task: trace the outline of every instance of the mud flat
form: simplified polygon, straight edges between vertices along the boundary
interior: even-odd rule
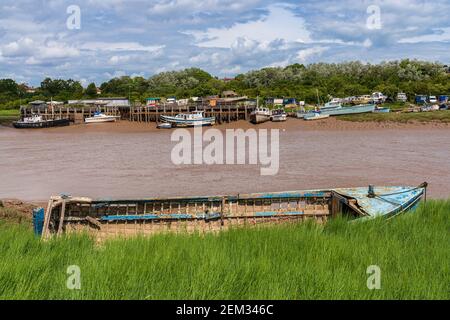
[[[172,130],[157,130],[154,124],[122,122],[97,125],[76,125],[68,127],[37,130],[17,130],[0,126],[0,165],[2,169],[0,184],[0,198],[18,198],[24,200],[46,200],[50,195],[64,193],[94,197],[132,198],[155,196],[179,196],[213,194],[226,194],[323,188],[362,186],[370,184],[383,185],[417,185],[424,181],[430,182],[429,196],[436,198],[449,198],[450,191],[450,125],[438,123],[363,123],[342,121],[335,119],[313,122],[291,119],[285,123],[266,123],[258,126],[242,121],[214,127],[222,130],[239,128],[280,129],[280,169],[276,176],[260,176],[260,165],[174,165],[171,160],[171,152],[175,143],[170,140]]]

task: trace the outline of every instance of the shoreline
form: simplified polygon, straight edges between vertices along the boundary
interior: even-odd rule
[[[222,130],[231,129],[241,129],[245,130],[252,129],[277,129],[289,131],[294,130],[317,131],[359,131],[382,130],[417,130],[419,129],[450,130],[450,123],[440,122],[423,122],[415,121],[406,123],[398,122],[388,122],[368,121],[364,122],[341,120],[333,117],[328,119],[313,121],[305,121],[301,119],[290,118],[285,122],[268,122],[256,125],[252,124],[247,121],[241,120],[233,122],[220,124],[210,127],[204,127],[204,130],[211,128]],[[0,125],[0,129],[5,130],[12,130],[19,133],[28,133],[32,132],[69,134],[73,133],[77,134],[88,133],[141,133],[170,132],[174,129],[158,129],[155,122],[149,123],[133,122],[126,120],[122,120],[114,123],[88,124],[75,124],[65,127],[60,127],[36,129],[16,129],[11,126]]]

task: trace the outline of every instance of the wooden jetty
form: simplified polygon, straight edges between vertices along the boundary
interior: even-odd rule
[[[164,104],[152,107],[142,106],[135,106],[130,108],[130,121],[137,122],[160,122],[160,115],[169,116],[174,116],[181,113],[188,113],[196,111],[205,111],[205,117],[215,117],[217,123],[227,123],[240,120],[248,120],[251,113],[254,109],[253,106],[230,103],[218,104],[215,106],[194,104],[183,105],[169,104]]]
[[[119,106],[121,107],[100,105],[96,106],[74,105],[64,105],[52,106],[44,105],[40,106],[32,105],[22,106],[20,110],[21,118],[29,117],[33,114],[37,114],[43,117],[44,120],[52,120],[56,118],[63,119],[68,119],[74,123],[83,123],[85,118],[93,117],[96,111],[107,115],[120,117],[120,120],[128,120],[133,122],[154,123],[159,123],[161,115],[170,116],[174,116],[180,113],[187,113],[197,111],[204,111],[206,117],[215,117],[217,123],[226,123],[239,120],[248,120],[251,112],[255,109],[252,105],[229,103],[218,104],[214,106],[191,103],[187,105],[167,104],[163,104],[156,106],[146,106],[138,104],[129,107]]]
[[[426,194],[427,183],[414,187],[378,187],[301,191],[231,195],[227,196],[208,196],[200,197],[156,198],[129,200],[93,199],[81,197],[61,196],[53,197],[49,200],[45,216],[41,208],[42,220],[34,225],[41,225],[41,233],[44,238],[65,233],[85,232],[94,236],[100,240],[116,236],[150,235],[161,232],[170,232],[183,233],[220,231],[235,226],[250,226],[304,221],[311,219],[323,224],[330,218],[343,214],[356,218],[370,218],[382,215],[393,216],[414,208]]]

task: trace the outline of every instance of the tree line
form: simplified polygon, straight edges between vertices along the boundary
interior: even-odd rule
[[[399,61],[391,61],[378,64],[368,64],[357,61],[338,63],[318,63],[307,65],[295,64],[284,67],[274,67],[251,71],[226,81],[197,68],[191,68],[180,71],[163,72],[148,78],[126,76],[112,79],[99,85],[103,97],[117,96],[128,97],[133,101],[144,102],[147,97],[169,97],[186,98],[198,96],[220,95],[223,91],[232,90],[241,95],[252,97],[293,97],[311,103],[317,102],[317,91],[322,101],[335,97],[342,97],[368,94],[379,91],[394,99],[398,92],[406,92],[411,102],[416,94],[438,95],[450,93],[450,69],[441,63],[406,59]],[[22,102],[36,99],[66,101],[71,99],[92,98],[97,97],[97,86],[93,82],[84,89],[79,81],[46,78],[35,93],[27,93],[27,87],[10,79],[0,79],[0,104],[3,108],[16,107]]]

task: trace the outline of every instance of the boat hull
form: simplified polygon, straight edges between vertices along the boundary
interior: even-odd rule
[[[333,116],[349,115],[354,114],[371,113],[375,111],[376,106],[372,104],[368,104],[366,105],[361,105],[349,107],[344,107],[337,109],[325,110],[321,110],[321,114]]]
[[[270,117],[269,115],[257,114],[251,114],[250,117],[250,122],[254,124],[258,124],[263,123],[270,121]]]
[[[86,124],[100,123],[115,122],[117,121],[118,117],[116,117],[110,116],[112,117],[92,118],[86,118],[85,121]]]
[[[36,122],[20,122],[22,121],[13,122],[13,126],[18,129],[32,129],[43,128],[56,127],[69,126],[70,124],[70,120],[68,119],[58,119],[56,120],[52,120]]]
[[[200,119],[188,119],[186,120],[168,116],[161,116],[161,121],[171,124],[172,127],[186,127],[207,126],[211,126],[215,125],[215,117],[212,117]]]
[[[321,120],[326,119],[330,117],[331,116],[327,114],[325,115],[322,114],[318,115],[305,115],[303,119],[308,121]]]
[[[273,122],[283,122],[287,121],[287,115],[275,115],[277,116],[272,116],[270,120]]]
[[[49,201],[42,228],[42,237],[68,232],[87,232],[101,238],[120,236],[147,235],[162,232],[198,232],[217,231],[240,225],[250,226],[258,224],[302,221],[312,219],[322,223],[333,217],[343,214],[356,218],[368,219],[383,216],[389,217],[412,209],[425,196],[427,184],[414,188],[408,187],[345,188],[341,189],[298,191],[230,195],[226,196],[211,196],[172,198],[153,198],[134,200],[122,200],[79,198],[67,196],[52,197]]]
[[[391,109],[390,111],[390,108],[378,108],[373,111],[376,113],[390,113]]]

